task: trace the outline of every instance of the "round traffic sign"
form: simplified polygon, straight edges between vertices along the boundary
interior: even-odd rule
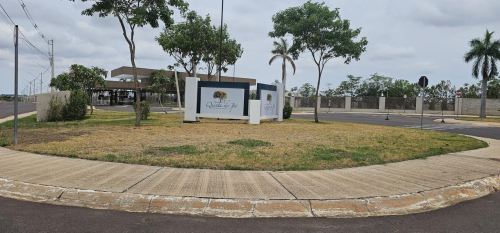
[[[426,76],[422,76],[419,80],[419,86],[424,88],[428,86],[428,82],[429,82]]]
[[[462,95],[462,91],[461,90],[457,90],[456,93],[456,95],[460,97]]]
[[[404,95],[403,98],[406,99],[407,97],[407,95]]]

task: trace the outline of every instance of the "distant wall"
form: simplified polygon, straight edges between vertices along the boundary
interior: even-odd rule
[[[462,98],[464,99],[460,99],[461,103],[461,114],[466,115],[479,115],[480,111],[481,99]],[[487,99],[486,102],[486,115],[489,116],[500,116],[500,99]]]
[[[65,103],[66,98],[69,99],[71,91],[59,91],[61,92],[46,93],[42,94],[38,94],[36,95],[37,99],[36,107],[37,111],[37,121],[47,121],[47,114],[49,107],[49,103],[52,97],[61,98],[62,102]]]

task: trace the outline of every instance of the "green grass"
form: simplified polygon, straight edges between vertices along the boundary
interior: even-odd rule
[[[496,122],[500,123],[500,117],[487,117],[482,119],[483,122]],[[456,118],[456,120],[471,121],[481,121],[481,119],[482,118],[476,117],[464,117],[460,118]]]
[[[268,142],[260,140],[250,139],[238,139],[240,140],[235,140],[227,142],[229,144],[234,145],[238,145],[249,148],[259,147],[266,146],[271,146],[272,144]]]

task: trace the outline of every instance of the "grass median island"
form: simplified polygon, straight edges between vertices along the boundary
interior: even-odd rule
[[[186,168],[199,168],[245,170],[309,170],[342,168],[378,164],[423,158],[435,155],[486,147],[488,143],[468,137],[449,133],[403,128],[339,122],[322,122],[316,125],[313,121],[295,119],[287,120],[283,123],[264,122],[260,125],[247,125],[240,121],[204,119],[198,124],[185,124],[181,129],[178,114],[152,114],[149,119],[141,122],[142,126],[138,128],[133,127],[135,113],[98,110],[84,120],[71,122],[36,122],[36,116],[19,119],[19,143],[17,147],[12,147],[13,121],[0,124],[0,145],[19,150],[44,154],[116,162]]]
[[[471,121],[481,121],[481,118],[477,117],[462,117],[460,118],[456,118],[456,120]],[[500,117],[487,117],[482,119],[483,122],[496,122],[500,123]]]

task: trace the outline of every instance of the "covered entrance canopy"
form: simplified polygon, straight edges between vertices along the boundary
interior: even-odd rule
[[[120,98],[125,98],[125,91],[135,91],[135,84],[133,81],[133,68],[131,67],[124,66],[113,70],[112,69],[110,78],[119,80],[114,81],[106,80],[106,87],[98,86],[95,88],[97,92],[104,92],[109,95],[109,104],[112,105],[120,101]],[[145,94],[149,85],[149,79],[156,70],[155,69],[137,68],[137,75],[139,82],[139,88],[144,92],[144,96],[141,95],[141,99],[145,98]],[[235,77],[221,76],[221,82],[239,82],[248,83],[252,86],[256,86],[256,80],[247,78]],[[217,75],[212,75],[212,80],[208,80],[208,76],[204,73],[195,75],[203,81],[217,81]],[[189,75],[185,72],[178,72],[178,77],[183,81]],[[176,91],[174,86],[168,86],[166,93],[174,94]],[[167,77],[173,77],[174,73],[173,71],[165,71]],[[100,93],[98,97],[97,101],[106,95]],[[184,91],[181,87],[181,96],[183,95]],[[136,98],[134,93],[133,99]]]

